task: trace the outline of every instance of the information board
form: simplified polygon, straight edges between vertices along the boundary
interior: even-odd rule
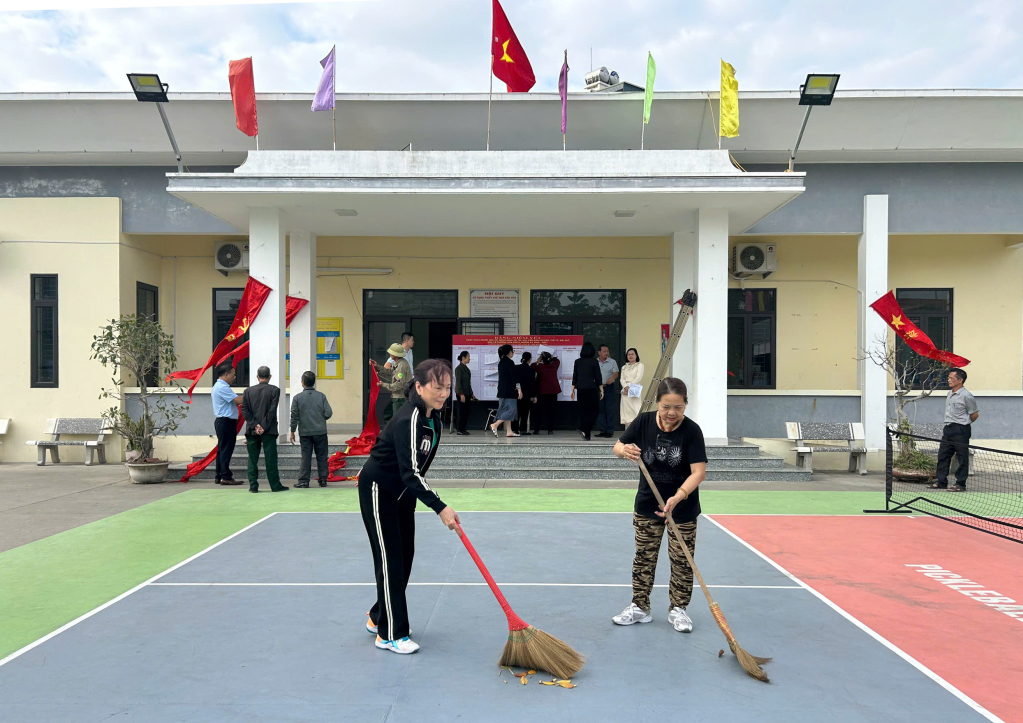
[[[503,327],[505,335],[517,335],[519,323],[519,290],[478,289],[470,291],[470,317],[501,318],[505,321]]]
[[[343,319],[339,317],[317,318],[317,338],[316,371],[317,379],[343,379]],[[287,379],[291,377],[290,362],[290,328],[286,333],[287,353]]]
[[[579,358],[580,350],[583,343],[583,336],[487,335],[454,335],[453,340],[453,367],[459,363],[457,357],[463,351],[468,351],[470,355],[469,369],[471,373],[471,383],[474,394],[478,400],[497,401],[499,347],[509,343],[514,349],[513,362],[520,364],[522,352],[528,351],[532,356],[531,363],[538,360],[540,351],[545,350],[560,359],[559,376],[562,391],[558,401],[570,401],[572,378],[575,360]]]

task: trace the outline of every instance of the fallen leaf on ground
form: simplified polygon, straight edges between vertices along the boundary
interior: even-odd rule
[[[526,673],[514,673],[514,676],[520,678],[522,678],[526,676],[528,674]]]
[[[541,686],[542,685],[549,686],[553,686],[557,685],[557,681],[540,681]]]
[[[722,657],[724,653],[724,651],[722,648],[720,651],[719,649],[718,657]]]
[[[529,675],[534,675],[538,672],[535,670],[530,670],[526,673]]]
[[[574,684],[567,680],[560,680],[557,684],[564,688],[568,688],[570,689],[576,687]]]
[[[520,679],[522,684],[524,685],[528,684],[528,679],[524,674]]]

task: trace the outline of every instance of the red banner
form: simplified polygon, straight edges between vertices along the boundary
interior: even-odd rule
[[[379,392],[379,379],[375,367],[370,367],[371,379],[371,384],[368,415],[363,429],[359,436],[347,440],[346,449],[335,452],[328,460],[328,466],[329,472],[328,481],[347,481],[358,480],[358,475],[350,476],[339,476],[336,472],[346,466],[346,458],[351,455],[368,455],[376,441],[380,431],[376,408]]]
[[[953,367],[966,367],[971,361],[953,353],[937,349],[932,340],[907,317],[898,303],[893,292],[890,291],[870,305],[911,349],[921,355]]]
[[[258,136],[258,129],[252,58],[248,57],[240,60],[229,61],[229,82],[232,100],[236,117],[236,124],[239,130],[249,136]]]
[[[535,84],[535,77],[528,59],[498,0],[493,0],[492,43],[492,68],[494,75],[505,83],[509,92],[528,92]]]

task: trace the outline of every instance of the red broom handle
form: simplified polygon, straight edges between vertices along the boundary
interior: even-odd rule
[[[510,630],[521,630],[529,626],[516,615],[477,552],[462,529],[460,524],[456,523],[460,538],[493,593],[497,599],[508,620]]]

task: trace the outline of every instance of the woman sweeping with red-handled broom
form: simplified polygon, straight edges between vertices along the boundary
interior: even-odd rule
[[[667,377],[659,383],[656,394],[656,411],[639,414],[614,446],[614,453],[619,457],[635,461],[643,460],[665,503],[662,511],[646,480],[641,476],[635,503],[633,520],[636,540],[636,554],[633,565],[633,601],[622,613],[611,618],[616,625],[628,625],[652,622],[650,595],[653,587],[655,569],[668,514],[672,515],[691,554],[695,554],[697,518],[701,512],[698,487],[705,477],[707,458],[703,434],[699,426],[684,415],[688,400],[686,384],[677,378]],[[669,534],[669,554],[671,565],[669,592],[670,608],[668,619],[677,632],[692,632],[692,622],[686,612],[693,592],[693,572],[677,539]]]
[[[368,614],[367,629],[376,635],[376,647],[400,654],[410,654],[419,651],[419,645],[410,639],[408,612],[405,593],[411,571],[414,553],[415,511],[417,499],[434,510],[449,529],[456,529],[459,522],[458,514],[444,503],[426,481],[425,476],[434,457],[440,438],[442,425],[437,415],[450,395],[452,372],[447,360],[429,359],[417,365],[406,393],[408,401],[394,416],[381,433],[359,477],[359,500],[372,551],[376,578],[377,600]]]

